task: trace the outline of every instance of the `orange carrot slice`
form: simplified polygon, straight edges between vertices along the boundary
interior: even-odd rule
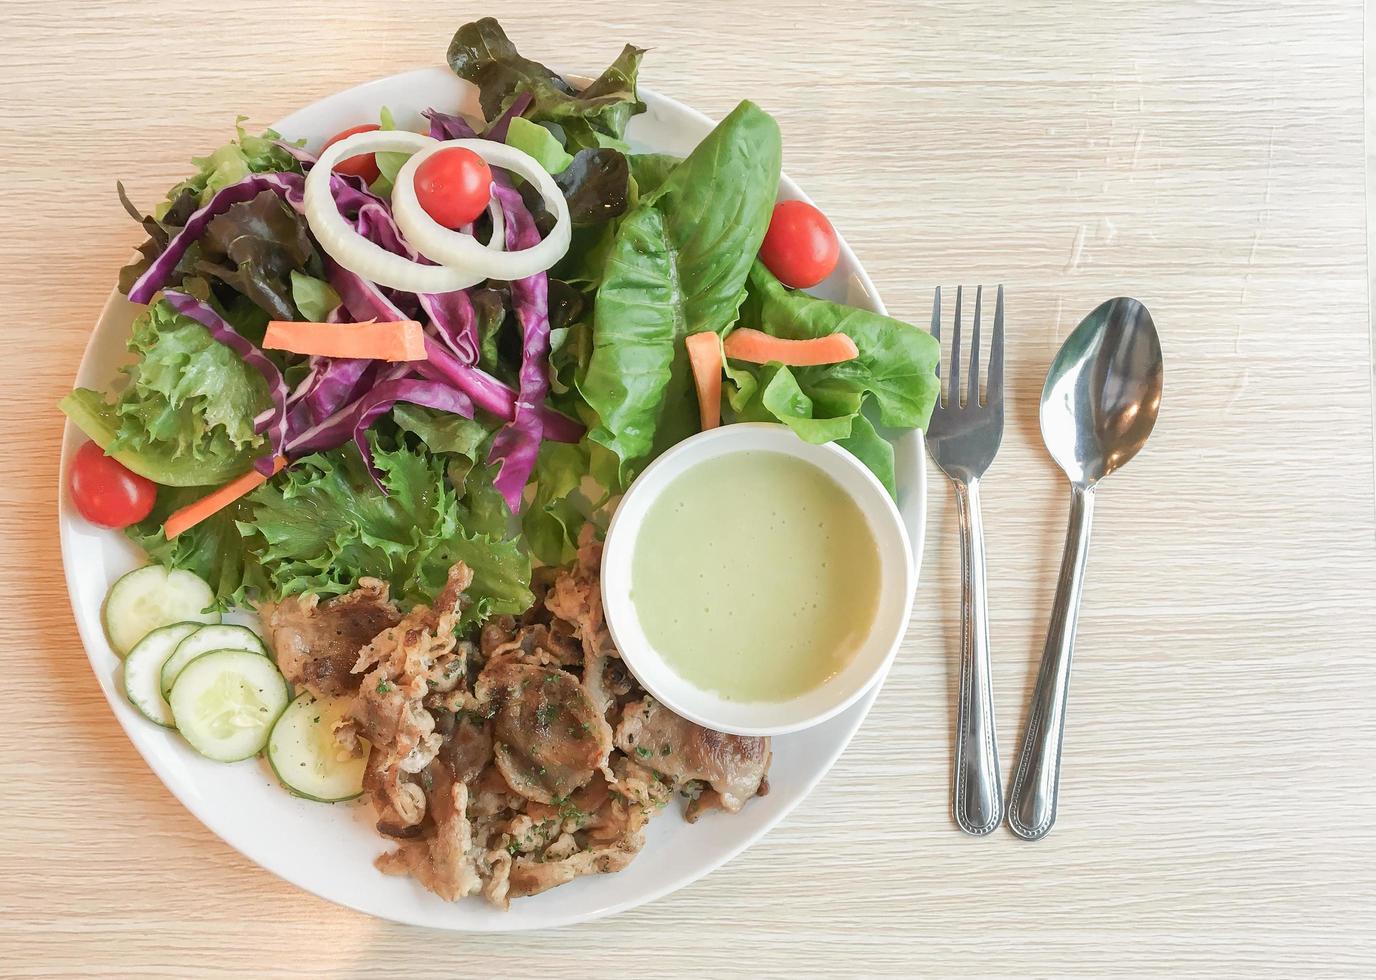
[[[686,336],[685,342],[696,386],[699,404],[701,429],[705,431],[720,426],[722,378],[723,364],[719,336],[711,330]]]
[[[787,366],[809,366],[831,364],[851,360],[858,356],[857,344],[847,335],[839,332],[817,338],[797,340],[778,338],[752,328],[738,328],[725,338],[725,353],[728,358],[756,363],[777,362]]]
[[[256,470],[252,470],[205,496],[173,512],[164,523],[164,532],[166,539],[170,540],[213,515],[264,483],[269,477]],[[273,476],[287,464],[286,457],[278,455],[274,460]]]
[[[425,360],[426,356],[422,327],[417,321],[397,321],[354,323],[323,323],[299,321],[272,321],[268,322],[263,347],[284,350],[300,354],[332,357],[370,359],[396,362]]]

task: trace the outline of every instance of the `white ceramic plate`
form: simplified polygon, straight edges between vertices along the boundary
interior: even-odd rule
[[[836,761],[869,711],[879,684],[843,713],[814,729],[775,738],[769,792],[734,815],[715,814],[689,826],[674,805],[649,824],[647,845],[629,868],[617,874],[585,877],[541,895],[516,901],[506,913],[476,898],[446,904],[409,879],[383,876],[371,862],[387,846],[374,830],[368,805],[326,805],[298,799],[285,792],[262,760],[222,766],[199,757],[174,733],[154,726],[137,714],[119,692],[120,663],[103,634],[100,612],[108,588],[119,575],[143,562],[143,556],[122,535],[90,526],[75,511],[60,488],[60,537],[67,581],[78,629],[95,673],[116,717],[137,749],[173,794],[213,832],[260,866],[321,897],[389,920],[450,930],[509,931],[551,927],[594,919],[641,905],[698,879],[758,840],[800,802]],[[477,114],[475,91],[444,68],[432,68],[396,75],[341,92],[287,117],[273,127],[289,138],[308,138],[313,149],[342,128],[375,119],[382,105],[391,108],[401,126],[423,130],[420,112],[428,106]],[[672,100],[642,90],[649,111],[633,119],[628,135],[637,149],[686,154],[713,126],[707,117]],[[124,346],[136,308],[113,292],[91,337],[76,384],[105,390],[126,358]],[[925,507],[922,435],[914,431],[895,439],[899,503],[917,564],[921,561]],[[842,241],[839,269],[814,293],[883,312],[882,304],[849,247]],[[71,456],[84,437],[69,423],[63,433],[62,487]],[[804,197],[791,180],[783,178],[781,197]]]

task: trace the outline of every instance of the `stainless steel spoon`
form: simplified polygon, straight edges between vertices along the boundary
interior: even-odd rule
[[[1163,387],[1163,358],[1152,318],[1144,305],[1131,298],[1114,298],[1094,309],[1067,338],[1049,369],[1040,404],[1040,427],[1049,452],[1070,479],[1072,493],[1069,526],[1048,632],[1022,748],[1009,795],[1008,825],[1020,838],[1035,840],[1047,835],[1056,818],[1062,744],[1073,649],[1097,484],[1136,455],[1145,443],[1156,421]]]

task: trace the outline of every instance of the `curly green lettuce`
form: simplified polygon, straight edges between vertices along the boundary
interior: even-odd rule
[[[263,377],[227,347],[214,340],[203,325],[174,311],[160,300],[135,320],[128,347],[138,360],[123,369],[128,381],[110,400],[95,390],[78,388],[61,401],[60,407],[85,434],[134,472],[165,486],[201,486],[219,484],[247,470],[265,443],[254,431],[253,419],[270,404]]]
[[[388,582],[395,597],[405,605],[428,602],[443,588],[449,567],[463,560],[475,574],[467,595],[475,602],[465,613],[464,624],[478,622],[493,614],[524,612],[534,601],[529,588],[531,561],[520,540],[508,532],[509,512],[487,474],[467,481],[462,498],[446,474],[446,455],[403,447],[392,450],[374,446],[375,460],[388,494],[379,493],[353,443],[341,449],[308,457],[250,495],[236,525],[262,571],[268,595],[276,597],[301,593],[342,594],[355,588],[360,577],[371,576]]]

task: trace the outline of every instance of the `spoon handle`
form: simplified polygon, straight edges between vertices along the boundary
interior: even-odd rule
[[[995,731],[988,630],[985,554],[978,479],[967,482],[954,481],[958,506],[962,567],[961,664],[953,803],[954,820],[963,831],[980,837],[993,831],[1003,818],[1003,797]]]
[[[1090,538],[1094,500],[1094,489],[1072,484],[1072,500],[1068,530],[1045,647],[1036,683],[1021,752],[1010,791],[1008,826],[1018,836],[1028,840],[1038,840],[1048,834],[1056,818],[1062,746],[1074,642]]]

